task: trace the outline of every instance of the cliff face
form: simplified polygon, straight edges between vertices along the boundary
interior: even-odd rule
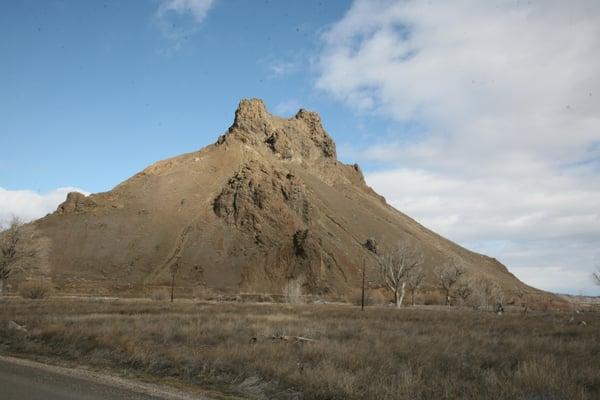
[[[285,119],[270,115],[261,100],[242,100],[236,112],[233,126],[213,144],[199,151],[158,162],[107,192],[85,196],[74,193],[52,214],[30,224],[37,236],[50,243],[50,249],[45,256],[48,274],[56,285],[83,290],[90,287],[111,288],[120,283],[133,287],[168,283],[170,266],[178,264],[178,285],[203,286],[226,292],[280,293],[289,282],[299,285],[304,293],[338,297],[358,288],[363,259],[371,276],[375,276],[377,257],[374,251],[374,237],[380,250],[408,238],[423,250],[426,270],[454,258],[474,277],[496,282],[508,291],[525,286],[495,260],[469,251],[439,236],[390,206],[366,184],[359,166],[337,162],[335,143],[323,128],[318,114],[301,109],[293,118]]]

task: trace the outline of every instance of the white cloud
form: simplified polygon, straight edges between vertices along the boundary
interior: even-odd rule
[[[508,265],[511,271],[531,285],[549,290],[577,293],[581,291],[589,293],[598,292],[588,277],[600,254],[600,188],[588,189],[585,181],[594,178],[584,175],[578,179],[566,180],[562,177],[546,174],[514,181],[501,177],[491,177],[479,179],[464,178],[410,168],[399,168],[366,174],[366,180],[375,190],[384,195],[391,204],[437,232],[458,242],[473,250],[496,257]]]
[[[213,7],[215,0],[162,0],[156,12],[156,22],[158,27],[165,37],[171,40],[175,43],[175,50],[180,48],[183,41],[187,40],[193,35],[198,32],[200,25],[204,20],[209,10]]]
[[[164,16],[170,13],[180,14],[191,14],[197,23],[201,23],[206,16],[210,8],[213,6],[214,0],[163,0],[159,6],[158,11],[158,16]]]
[[[416,137],[402,132],[380,144],[356,151],[357,158],[382,161],[392,165],[389,169],[367,175],[368,181],[397,207],[450,238],[486,250],[506,262],[522,279],[546,289],[576,288],[585,285],[584,290],[595,290],[581,278],[593,269],[593,260],[600,249],[600,79],[600,3],[594,1],[484,2],[467,0],[454,2],[388,1],[356,1],[345,16],[323,35],[324,47],[319,59],[317,86],[355,109],[387,116],[399,122],[418,121],[424,131]],[[546,273],[537,280],[531,272],[546,268]],[[557,257],[556,248],[577,253]],[[508,244],[500,249],[492,244],[499,242]],[[535,248],[534,256],[526,252]]]
[[[56,210],[57,206],[65,200],[68,193],[73,191],[77,191],[87,195],[89,193],[84,190],[72,187],[65,187],[56,189],[42,194],[29,190],[8,190],[0,187],[0,226],[4,226],[7,223],[14,217],[18,217],[24,221],[30,221],[41,217]]]

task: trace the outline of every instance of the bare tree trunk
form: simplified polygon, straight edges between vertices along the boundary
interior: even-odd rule
[[[450,291],[448,290],[446,290],[446,300],[445,305],[449,306],[450,304]]]
[[[415,294],[416,290],[414,289],[412,289],[411,292],[411,305],[414,306],[415,306]]]
[[[398,289],[395,289],[394,292],[394,302],[396,307],[398,308],[400,307],[399,302]]]
[[[7,285],[6,279],[2,279],[1,281],[0,290],[0,296],[2,296],[6,294],[6,283]]]
[[[397,307],[399,308],[402,306],[403,300],[405,296],[405,288],[406,284],[404,281],[401,286],[401,294],[399,300],[398,304],[397,302]]]

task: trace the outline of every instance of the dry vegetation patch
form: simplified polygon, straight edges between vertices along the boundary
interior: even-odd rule
[[[510,312],[501,316],[472,310],[415,308],[411,309],[369,308],[364,312],[350,306],[241,304],[71,301],[52,299],[43,302],[4,300],[1,305],[0,324],[0,353],[47,356],[108,368],[131,369],[145,374],[179,380],[251,398],[298,399],[594,399],[600,398],[600,314],[532,313],[526,316]],[[27,327],[28,334],[7,327],[10,320]],[[281,340],[283,336],[309,338],[315,341]]]
[[[42,280],[36,280],[32,281],[27,281],[22,283],[19,287],[19,295],[26,299],[36,299],[38,300],[47,298],[50,294],[52,289],[51,285],[47,282]]]

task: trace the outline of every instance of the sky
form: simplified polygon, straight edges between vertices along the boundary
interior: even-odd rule
[[[431,229],[471,249],[500,259],[520,280],[542,289],[571,294],[600,295],[590,276],[600,262],[600,1],[402,1],[398,0],[340,1],[151,0],[143,1],[0,1],[0,224],[16,215],[28,221],[53,211],[69,191],[104,192],[156,161],[210,145],[229,127],[240,98],[261,97],[274,115],[292,116],[300,107],[318,111],[325,127],[337,143],[339,159],[362,165],[368,183],[394,206]]]

